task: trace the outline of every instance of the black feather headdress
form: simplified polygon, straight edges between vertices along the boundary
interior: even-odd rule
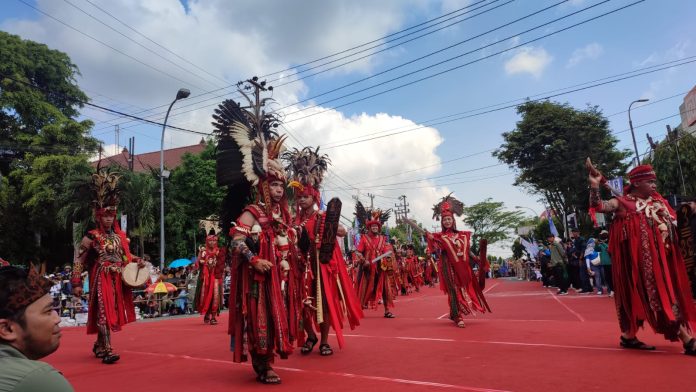
[[[279,136],[275,130],[280,123],[278,115],[262,110],[271,98],[259,98],[262,91],[272,90],[263,82],[259,82],[257,77],[238,84],[238,90],[247,102],[245,107],[232,100],[224,100],[214,112],[212,125],[217,139],[216,174],[218,186],[228,186],[228,192],[224,199],[221,214],[221,225],[224,232],[228,232],[231,221],[237,218],[246,204],[253,201],[265,203],[270,209],[270,197],[263,183],[273,178],[285,181],[286,177],[285,171],[279,157],[283,149],[284,136]],[[255,201],[253,188],[258,186]],[[244,91],[254,90],[251,97]]]
[[[384,211],[378,209],[368,208],[364,207],[362,203],[358,201],[355,206],[356,210],[354,214],[361,232],[365,233],[369,231],[369,227],[376,223],[381,228],[383,224],[387,222],[389,218],[391,213],[391,209]]]

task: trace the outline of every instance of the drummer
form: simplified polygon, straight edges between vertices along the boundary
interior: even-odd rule
[[[78,254],[74,262],[72,282],[74,295],[82,297],[82,270],[89,271],[90,292],[88,310],[87,334],[98,334],[92,350],[94,355],[105,364],[113,364],[121,357],[112,350],[110,337],[112,332],[120,331],[123,325],[135,321],[135,312],[131,288],[123,282],[122,271],[129,263],[137,263],[140,268],[146,266],[142,260],[131,255],[128,245],[129,241],[125,233],[120,228],[116,220],[117,206],[119,201],[118,176],[102,169],[92,176],[93,203],[96,227],[84,236],[79,247]],[[140,275],[148,276],[146,271],[141,271]]]

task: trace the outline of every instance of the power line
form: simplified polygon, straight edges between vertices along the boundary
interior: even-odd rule
[[[388,134],[362,139],[357,141],[334,145],[325,148],[326,150],[383,138],[409,132],[442,124],[461,120],[495,112],[516,107],[518,104],[509,105],[492,109],[439,122]],[[690,64],[696,62],[696,58],[692,60],[683,62],[679,64],[664,67],[620,78],[570,90],[560,93],[550,95],[540,98],[529,100],[529,102],[533,102],[545,100],[556,97],[605,85],[621,81],[675,67]]]
[[[429,53],[406,62],[379,72],[338,87],[309,97],[299,101],[291,105],[288,105],[280,109],[285,109],[317,98],[343,89],[403,67],[448,50],[481,37],[490,33],[509,26],[523,20],[553,8],[567,2],[567,0],[562,1],[509,22],[484,32],[443,48]],[[494,9],[490,9],[474,15],[466,19],[475,17]],[[369,55],[352,60],[351,62],[360,60],[375,54],[374,52]],[[330,68],[305,77],[316,75],[320,73],[326,72],[334,68]],[[397,44],[379,51],[377,53],[394,48]],[[279,85],[279,87],[291,83],[291,82]],[[510,2],[497,6],[499,7],[510,3]],[[419,36],[414,39],[423,37]],[[403,43],[399,43],[401,46]],[[298,79],[300,80],[306,77]]]
[[[646,1],[647,0],[639,0],[632,3],[587,19],[569,26],[543,35],[511,47],[450,68],[438,72],[373,94],[361,98],[314,113],[290,120],[286,120],[286,123],[297,121],[356,103],[406,87],[462,68],[467,66],[521,47],[540,40],[574,28],[625,9]],[[301,109],[293,113],[304,111],[322,104],[344,98],[374,88],[439,65],[450,60],[446,60],[397,77],[333,99],[319,104]],[[475,52],[491,45],[487,45],[483,47],[466,53],[466,54]],[[516,35],[506,39],[514,38]],[[503,42],[499,40],[497,43]]]
[[[374,43],[390,37],[424,25],[436,20],[440,19],[486,1],[487,0],[481,0],[440,16],[415,25],[373,40],[329,55],[295,66],[261,76],[263,78],[295,69],[317,62],[340,55],[348,52]]]
[[[201,88],[189,82],[183,80],[178,77],[151,65],[112,46],[98,39],[91,35],[86,33],[59,19],[45,12],[23,0],[16,0],[22,3],[40,13],[78,33],[110,49],[157,72],[190,86]]]
[[[86,101],[76,100],[74,101],[78,103],[96,108],[106,112],[113,113],[140,121],[160,126],[164,126],[164,124],[120,111],[112,109]],[[55,93],[34,84],[17,79],[7,75],[2,77],[13,81],[42,91],[48,95],[60,96],[65,97],[64,95]],[[166,126],[172,129],[186,132],[206,136],[212,136],[212,133],[207,133],[184,128],[170,125]]]
[[[195,102],[193,102],[187,105],[180,106],[175,109],[175,113],[172,113],[171,117],[181,114],[181,109],[201,103],[205,102],[226,96],[232,94],[228,93],[223,93],[225,94],[218,95],[214,97],[205,99]],[[235,86],[232,84],[224,87],[208,91],[204,93],[194,96],[199,97],[211,94],[215,92],[229,88]],[[306,65],[327,58],[335,56],[335,55],[344,53],[352,49],[349,49],[330,55],[318,60],[311,61],[303,65]],[[357,46],[359,47],[373,43],[390,36],[401,32],[397,32],[381,38],[380,39],[374,40],[368,43]],[[261,76],[261,78],[275,74],[287,71],[295,68],[290,68],[288,69]],[[466,6],[459,9],[462,10],[483,2],[486,0],[471,4]],[[212,105],[207,105],[197,108],[183,112],[185,113],[196,110],[200,108],[216,105],[216,103]],[[147,110],[145,111],[150,111],[165,107],[168,105],[164,105],[156,107]],[[459,11],[454,11],[447,14],[442,17],[458,12]],[[278,77],[270,82],[274,82],[280,79]],[[436,18],[430,21],[436,20],[442,18],[440,17]],[[409,28],[401,31],[406,31],[412,28]],[[403,35],[405,36],[399,37],[399,39],[404,37],[408,35]],[[438,31],[442,29],[442,28],[435,30]],[[413,40],[405,41],[407,42],[413,41]],[[104,128],[97,130],[98,132]],[[500,0],[495,0],[494,3]],[[415,26],[420,26],[420,24]],[[452,26],[449,25],[445,27]],[[422,29],[417,31],[422,31]],[[399,44],[406,43],[403,42]],[[445,20],[452,19],[450,18]],[[347,63],[342,65],[349,64]],[[409,35],[413,33],[407,34]],[[354,49],[358,47],[352,48]],[[350,55],[352,56],[356,54]],[[162,113],[158,113],[161,115]],[[491,4],[493,3],[488,3]],[[190,97],[193,98],[195,97]],[[156,115],[158,114],[153,114]],[[114,120],[109,120],[112,121]]]
[[[332,70],[364,59],[378,53],[381,53],[402,45],[427,36],[444,29],[481,15],[485,14],[499,8],[511,3],[515,0],[509,0],[509,1],[468,17],[410,39],[362,56],[323,70],[291,80],[277,86],[279,87],[298,82],[298,81],[322,74]],[[295,76],[302,73],[354,56],[360,53],[369,52],[370,50],[394,41],[390,40],[362,50],[353,54],[346,56],[297,72]],[[467,13],[489,5],[487,4],[480,7],[464,13],[465,15]],[[297,102],[299,103],[318,97],[316,96]],[[272,82],[280,80],[280,78],[275,78]],[[394,40],[404,38],[400,37]],[[495,0],[494,2],[501,1],[499,0]],[[415,32],[422,31],[423,30],[419,30]],[[321,95],[329,94],[327,93]]]
[[[195,76],[204,81],[213,85],[216,85],[205,77],[203,77],[197,73],[190,70],[174,62],[149,48],[118,30],[73,3],[69,0],[62,0],[66,3],[97,22],[118,34],[158,57],[182,70]]]
[[[84,0],[88,3],[110,17],[118,22],[125,27],[132,31],[159,47],[183,61],[194,67],[199,70],[225,83],[229,82],[223,78],[222,78],[211,73],[199,66],[183,57],[159,43],[150,38],[146,35],[141,32],[123,21],[108,11],[93,2],[89,0]]]

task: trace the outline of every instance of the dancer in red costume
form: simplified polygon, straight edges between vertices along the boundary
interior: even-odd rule
[[[204,323],[217,324],[217,320],[222,302],[222,282],[225,266],[225,253],[224,249],[218,247],[218,238],[212,230],[206,238],[206,245],[201,247],[199,251],[196,266],[199,272],[194,303],[198,312],[204,316]]]
[[[609,248],[611,255],[616,307],[621,331],[620,346],[628,349],[655,350],[655,346],[649,346],[636,338],[637,331],[647,321],[655,333],[661,334],[670,341],[682,340],[686,355],[696,355],[696,340],[691,336],[696,320],[696,314],[684,263],[678,242],[679,236],[675,226],[676,213],[656,190],[656,175],[650,165],[637,166],[628,173],[630,184],[626,189],[625,196],[618,196],[607,201],[601,199],[599,185],[607,183],[605,179],[588,158],[587,165],[589,171],[590,197],[590,207],[599,212],[614,213],[614,218],[610,227]]]
[[[114,352],[111,346],[111,332],[120,331],[125,324],[135,321],[133,297],[131,290],[122,280],[122,269],[128,263],[137,262],[141,269],[145,265],[140,259],[131,255],[129,248],[129,240],[119,226],[116,217],[119,200],[118,175],[108,171],[98,169],[97,173],[92,175],[91,188],[94,196],[93,200],[96,228],[88,232],[82,240],[73,267],[72,283],[74,296],[82,296],[82,271],[88,270],[90,292],[89,299],[87,329],[87,334],[97,334],[97,339],[93,347],[93,354],[105,364],[111,364],[119,360],[120,356]]]
[[[439,256],[441,261],[439,266],[440,284],[441,289],[447,294],[450,312],[449,316],[460,329],[465,327],[464,316],[477,312],[483,313],[491,311],[485,299],[481,285],[471,266],[471,260],[479,264],[479,270],[485,271],[488,267],[484,256],[483,260],[471,252],[471,232],[457,230],[454,216],[462,216],[464,205],[449,194],[433,207],[433,218],[441,221],[442,231],[434,233],[426,232],[428,247],[436,252]],[[408,221],[415,228],[422,231],[415,223]]]
[[[299,238],[298,244],[303,264],[302,273],[304,310],[303,315],[303,326],[308,336],[301,349],[302,354],[309,354],[319,340],[314,330],[319,329],[321,337],[319,351],[322,356],[332,355],[333,351],[328,342],[329,328],[334,329],[340,349],[344,346],[343,328],[346,317],[352,330],[356,327],[363,316],[361,308],[353,290],[344,259],[337,241],[333,249],[333,257],[326,263],[319,262],[319,252],[326,215],[316,207],[320,201],[319,189],[329,163],[328,157],[318,154],[318,150],[306,147],[301,150],[296,149],[283,155],[288,162],[287,169],[292,179],[290,185],[294,190],[294,196],[296,204],[295,230]],[[345,227],[339,225],[338,236],[346,236]]]
[[[260,93],[270,87],[254,78],[242,84],[239,92],[246,97],[250,89],[254,95],[246,104],[250,109],[243,109],[238,103],[231,100],[224,101],[215,111],[213,124],[218,138],[217,155],[217,184],[228,186],[228,191],[223,203],[221,223],[224,232],[229,227],[231,261],[231,282],[229,300],[229,324],[228,331],[232,338],[233,362],[245,362],[249,352],[258,381],[265,384],[280,384],[281,378],[271,367],[275,353],[284,359],[293,352],[287,315],[281,288],[281,253],[277,247],[278,238],[287,236],[291,221],[285,194],[286,175],[278,157],[284,140],[273,131],[280,120],[272,113],[265,112],[262,108],[266,100],[260,98]],[[250,248],[246,241],[252,237],[251,229],[255,224],[261,228],[257,242]],[[237,223],[230,228],[232,220]],[[258,245],[258,252],[252,251]]]
[[[366,210],[361,202],[356,202],[356,218],[364,233],[361,237],[356,252],[361,263],[361,267],[358,273],[358,279],[356,287],[362,308],[369,308],[376,309],[379,299],[383,301],[385,318],[394,318],[395,316],[390,310],[394,305],[394,297],[395,293],[392,289],[395,285],[396,261],[393,248],[385,236],[381,234],[382,225],[389,218],[389,211],[383,212],[379,210]],[[389,251],[393,253],[389,256],[384,256]],[[384,258],[375,261],[379,256]]]
[[[423,272],[421,267],[419,258],[414,254],[414,247],[411,243],[406,246],[406,255],[404,259],[404,264],[407,271],[408,280],[409,284],[416,292],[420,292],[420,288],[423,284]]]

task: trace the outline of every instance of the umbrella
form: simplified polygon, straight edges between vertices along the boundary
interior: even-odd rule
[[[166,282],[161,282],[161,281],[153,284],[148,287],[145,291],[148,293],[164,293],[176,291],[178,289],[173,284]]]
[[[170,263],[169,268],[175,268],[184,267],[189,265],[194,262],[193,261],[189,259],[185,259],[184,258],[180,259],[177,259]]]

